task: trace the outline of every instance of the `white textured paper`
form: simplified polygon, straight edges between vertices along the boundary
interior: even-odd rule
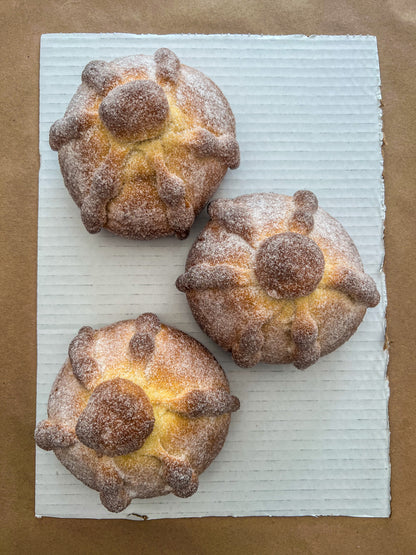
[[[135,501],[121,514],[111,514],[102,507],[97,493],[80,483],[58,462],[53,453],[37,449],[36,482],[36,515],[41,516],[99,518],[136,518],[132,513],[154,518],[226,515],[343,515],[385,517],[390,513],[387,358],[384,346],[386,296],[383,272],[384,189],[382,179],[380,81],[375,37],[336,37],[196,35],[142,36],[115,34],[63,34],[42,36],[40,75],[40,149],[38,267],[38,365],[37,420],[45,418],[47,399],[53,381],[66,357],[68,344],[83,324],[96,328],[152,310],[166,323],[187,332],[208,347],[226,371],[233,393],[241,399],[241,410],[233,415],[229,435],[221,453],[201,477],[198,493],[186,500],[171,496]],[[192,318],[185,295],[175,290],[174,281],[183,271],[187,253],[208,217],[201,213],[188,239],[181,242],[174,238],[142,242],[116,237],[105,231],[89,236],[81,223],[79,211],[63,185],[56,154],[47,145],[50,125],[61,116],[80,82],[81,69],[92,59],[110,59],[137,53],[153,54],[160,47],[172,48],[184,64],[196,67],[213,79],[227,96],[236,118],[241,155],[240,169],[229,171],[215,196],[228,198],[255,191],[272,191],[292,195],[297,189],[311,189],[318,197],[320,206],[342,222],[358,247],[367,272],[375,279],[383,299],[376,308],[368,310],[362,325],[349,342],[304,372],[288,366],[259,365],[251,370],[238,368],[230,357],[207,338]]]

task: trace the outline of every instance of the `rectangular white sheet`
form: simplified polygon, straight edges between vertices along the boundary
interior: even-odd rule
[[[388,352],[383,350],[386,301],[383,264],[384,190],[382,177],[380,83],[376,38],[372,37],[193,35],[55,34],[42,36],[40,72],[40,150],[38,258],[38,358],[37,419],[44,419],[50,387],[66,356],[68,343],[83,324],[98,327],[148,311],[156,312],[163,321],[192,335],[212,351],[227,373],[233,393],[241,399],[241,410],[233,415],[229,435],[221,454],[201,477],[198,493],[186,500],[172,496],[135,501],[121,514],[110,514],[100,504],[98,494],[77,481],[51,453],[37,449],[36,480],[36,516],[90,518],[127,518],[134,513],[156,518],[227,515],[340,515],[386,517],[390,514],[388,402],[389,391],[386,375]],[[187,240],[181,242],[173,238],[146,242],[130,241],[104,232],[90,236],[83,227],[78,210],[63,185],[56,153],[49,150],[48,134],[51,124],[63,114],[80,81],[81,70],[91,59],[110,59],[136,53],[151,54],[161,46],[173,49],[183,63],[202,70],[217,83],[228,99],[235,114],[242,161],[238,170],[228,172],[216,195],[227,198],[254,191],[272,191],[288,194],[307,187],[316,193],[321,206],[342,222],[358,247],[367,272],[375,279],[383,299],[375,309],[370,309],[356,334],[348,343],[304,372],[288,366],[261,365],[247,370],[236,367],[230,356],[207,339],[193,319],[184,296],[175,289],[175,279],[182,273],[187,252],[208,217],[202,213]]]

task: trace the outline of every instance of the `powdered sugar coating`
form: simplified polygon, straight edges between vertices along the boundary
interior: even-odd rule
[[[182,291],[200,290],[216,288],[232,288],[244,283],[244,276],[230,266],[220,265],[214,267],[206,265],[200,265],[192,268],[184,275],[179,277],[177,281],[177,288]]]
[[[110,64],[104,61],[94,60],[87,64],[82,73],[82,82],[86,84],[89,87],[95,90],[99,94],[103,96],[114,87],[119,78],[118,74]]]
[[[154,314],[144,314],[136,320],[126,320],[98,330],[87,327],[82,328],[69,347],[70,358],[66,361],[53,386],[48,405],[48,419],[37,426],[35,437],[39,447],[53,450],[61,462],[81,481],[100,492],[101,501],[111,511],[122,511],[134,497],[146,498],[169,493],[184,497],[194,494],[198,485],[198,477],[213,460],[221,449],[227,435],[231,412],[239,408],[239,400],[230,394],[228,382],[223,371],[214,358],[201,344],[182,332],[163,325]],[[87,358],[94,362],[94,372],[86,377],[81,373],[74,375],[71,359],[75,364]]]
[[[96,451],[98,455],[106,455],[110,456],[123,455],[139,450],[146,439],[152,432],[154,424],[154,418],[152,406],[143,389],[132,381],[120,378],[115,378],[102,383],[95,388],[85,408],[78,419],[75,431],[78,439],[86,446]]]
[[[155,53],[154,57],[156,64],[156,76],[158,80],[164,80],[169,82],[176,83],[178,79],[181,65],[179,60],[173,52],[166,48],[161,48]]]
[[[309,191],[299,191],[292,197],[271,193],[245,195],[234,199],[219,199],[211,203],[208,210],[211,220],[195,242],[188,256],[185,273],[177,279],[177,287],[187,294],[188,301],[195,318],[205,332],[224,349],[231,351],[236,362],[241,366],[252,366],[261,361],[268,363],[292,363],[299,368],[306,368],[348,340],[361,322],[367,307],[375,306],[379,301],[379,295],[373,279],[364,273],[360,256],[353,242],[341,224],[320,208],[314,194]]]
[[[167,49],[159,49],[153,57],[141,55],[117,59],[112,62],[92,61],[85,68],[82,75],[83,82],[72,99],[65,115],[52,126],[50,133],[50,147],[59,151],[59,160],[65,184],[74,200],[81,209],[82,221],[89,232],[95,233],[104,227],[115,233],[131,238],[143,239],[174,235],[181,239],[187,236],[196,216],[218,187],[228,168],[236,168],[239,164],[239,148],[235,136],[235,120],[227,100],[215,84],[199,71],[180,64],[175,54]],[[175,194],[176,205],[172,206],[172,185],[179,184],[183,194],[179,203]],[[166,170],[161,170],[161,159]]]
[[[205,128],[216,136],[223,135],[226,128],[233,136],[235,129],[235,119],[226,99],[224,95],[211,79],[205,76],[201,80],[201,74],[198,70],[182,64],[179,80],[179,85],[176,91],[176,100],[180,108],[185,112],[191,112],[193,117],[198,121],[200,127]]]
[[[298,233],[289,232],[276,234],[263,241],[256,253],[255,272],[257,280],[270,296],[277,298],[293,298],[306,296],[313,291],[321,280],[324,270],[325,261],[322,252],[314,241]]]
[[[118,86],[111,90],[102,101],[99,108],[99,116],[112,135],[119,139],[139,141],[152,139],[161,132],[169,113],[169,103],[163,90],[156,82],[149,80],[134,80]]]

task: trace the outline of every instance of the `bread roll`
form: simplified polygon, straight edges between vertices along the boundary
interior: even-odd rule
[[[59,152],[59,162],[66,187],[80,209],[83,223],[91,234],[105,228],[116,234],[135,239],[148,239],[173,235],[181,239],[187,236],[196,216],[218,187],[228,168],[236,168],[239,164],[239,148],[235,136],[235,120],[228,102],[217,86],[201,72],[180,63],[175,54],[166,48],[161,48],[152,56],[138,55],[117,59],[111,62],[91,61],[82,72],[82,83],[70,103],[64,117],[54,123],[50,130],[50,147]]]
[[[235,362],[242,367],[251,367],[262,361],[271,364],[292,363],[298,368],[303,369],[316,362],[320,356],[330,353],[348,340],[360,324],[368,307],[377,306],[380,297],[373,279],[365,273],[358,251],[342,225],[320,208],[314,194],[308,191],[298,191],[293,197],[272,193],[249,194],[233,199],[217,199],[209,205],[210,221],[191,248],[186,265],[186,272],[176,280],[178,289],[185,292],[194,317],[204,331],[223,348],[232,352]]]
[[[34,435],[38,446],[47,450],[52,450],[65,467],[86,485],[100,492],[101,501],[109,511],[118,512],[126,508],[133,498],[147,498],[172,493],[180,497],[189,497],[198,489],[198,477],[208,466],[220,451],[227,435],[231,413],[239,408],[239,400],[230,394],[228,382],[223,371],[212,355],[198,342],[179,330],[163,325],[154,314],[144,314],[135,320],[122,321],[98,330],[83,326],[69,346],[69,356],[54,383],[48,403],[48,419],[38,424]]]

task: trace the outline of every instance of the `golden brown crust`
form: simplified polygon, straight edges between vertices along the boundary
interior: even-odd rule
[[[82,81],[63,118],[54,123],[50,131],[50,147],[59,151],[59,160],[66,187],[81,210],[82,221],[89,233],[96,233],[104,227],[115,233],[131,238],[144,239],[173,235],[182,238],[187,236],[196,216],[218,187],[228,168],[236,168],[239,164],[239,148],[235,136],[235,120],[227,100],[215,84],[202,73],[181,64],[173,52],[165,48],[157,50],[153,57],[141,55],[118,59],[111,62],[91,61],[82,72]]]
[[[261,361],[269,363],[292,363],[299,368],[306,368],[345,342],[356,330],[368,307],[376,306],[379,301],[379,294],[372,278],[364,273],[361,259],[353,242],[339,222],[320,209],[315,195],[309,191],[299,191],[292,197],[271,193],[246,195],[233,199],[219,199],[211,202],[208,208],[211,220],[195,242],[188,256],[185,273],[176,280],[177,288],[186,293],[193,315],[202,328],[214,341],[231,352],[237,364],[246,367],[252,366]]]
[[[69,347],[69,357],[55,381],[48,403],[48,418],[37,426],[35,434],[36,441],[41,448],[54,451],[59,460],[78,478],[87,485],[99,491],[102,503],[111,511],[122,511],[134,497],[144,498],[173,493],[181,497],[192,495],[198,487],[198,477],[218,454],[226,438],[231,413],[239,408],[239,400],[230,394],[228,382],[221,368],[211,354],[198,342],[178,330],[162,325],[156,315],[147,313],[134,320],[126,320],[99,330],[83,327]]]

